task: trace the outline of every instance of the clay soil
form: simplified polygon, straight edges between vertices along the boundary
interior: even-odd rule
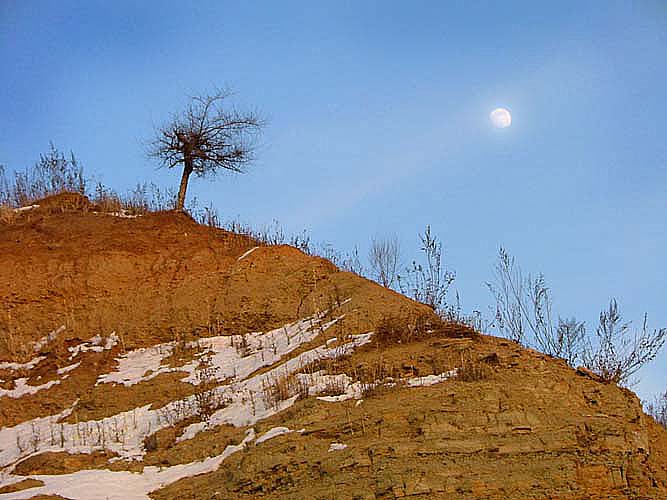
[[[216,472],[183,480],[152,494],[155,499],[265,498],[320,499],[440,498],[445,499],[667,499],[667,433],[643,413],[637,397],[630,391],[601,382],[550,357],[458,325],[447,325],[400,343],[391,335],[323,368],[361,380],[422,376],[459,368],[459,376],[430,387],[379,387],[365,395],[363,402],[326,403],[312,397],[299,400],[292,408],[255,425],[258,434],[278,425],[305,431],[282,435],[229,457]],[[102,418],[150,402],[155,408],[193,391],[175,372],[132,386],[94,385],[98,375],[114,368],[116,357],[124,351],[171,341],[179,343],[206,336],[265,331],[320,311],[333,310],[346,317],[325,335],[340,337],[384,328],[390,321],[409,329],[415,317],[437,322],[430,309],[354,274],[340,271],[331,263],[288,246],[262,246],[248,237],[199,225],[183,213],[153,213],[134,218],[105,214],[76,194],[51,199],[0,224],[0,361],[24,362],[35,356],[31,343],[63,325],[66,329],[40,353],[45,358],[31,373],[30,385],[42,384],[70,362],[67,348],[99,335],[117,334],[121,342],[113,350],[89,354],[63,383],[19,399],[0,397],[0,427],[59,412],[80,400],[69,419]],[[194,440],[176,443],[176,429],[161,430],[142,464],[108,463],[109,455],[40,454],[17,465],[22,474],[56,474],[93,467],[141,469],[143,465],[173,465],[201,459],[241,439],[245,430],[221,426],[198,435]],[[345,443],[345,450],[329,452],[330,443]],[[10,373],[0,373],[5,384],[11,384]]]

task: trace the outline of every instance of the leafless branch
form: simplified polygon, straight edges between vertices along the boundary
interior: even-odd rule
[[[372,241],[369,257],[370,266],[373,279],[386,288],[390,288],[396,281],[399,263],[400,253],[399,239],[395,236],[391,238],[382,239],[374,238]]]

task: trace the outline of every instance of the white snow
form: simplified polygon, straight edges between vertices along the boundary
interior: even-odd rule
[[[35,386],[27,384],[28,378],[19,378],[14,381],[15,386],[14,389],[7,390],[0,388],[0,397],[20,398],[25,395],[34,394],[39,391],[47,389],[55,385],[60,384],[60,380],[53,380],[41,385]]]
[[[68,350],[71,354],[69,357],[70,361],[83,352],[101,352],[105,350],[110,350],[118,344],[119,338],[114,331],[105,340],[102,336],[98,334],[87,341],[81,344],[68,348]]]
[[[129,214],[127,210],[123,209],[123,210],[116,212],[104,212],[105,216],[106,215],[122,218],[136,218],[141,216],[137,214],[134,215],[132,214]]]
[[[319,396],[316,399],[329,402],[338,402],[350,399],[360,399],[362,392],[362,384],[359,382],[352,382],[352,378],[345,374],[340,374],[330,375],[321,371],[310,374],[297,374],[300,380],[309,387],[309,395],[316,395],[325,392],[330,392],[332,388],[338,388],[342,389],[341,393],[337,395]]]
[[[227,423],[239,426],[251,425],[292,405],[298,396],[273,404],[265,400],[263,390],[278,377],[294,373],[315,360],[340,356],[370,341],[370,333],[353,337],[351,342],[334,348],[320,347],[305,352],[262,374],[242,380],[260,368],[280,361],[282,353],[288,353],[311,340],[334,322],[319,325],[318,321],[310,318],[264,334],[251,335],[247,340],[248,348],[253,354],[244,357],[230,346],[232,341],[228,336],[228,349],[216,349],[213,340],[221,342],[220,338],[208,339],[214,353],[211,358],[220,372],[215,377],[225,380],[227,373],[236,373],[235,379],[213,389],[213,397],[226,404],[205,423],[192,424],[180,438],[189,439],[205,428]],[[197,397],[193,395],[170,403],[162,408],[152,411],[148,405],[99,420],[80,422],[76,424],[60,423],[60,415],[30,420],[13,427],[0,429],[0,467],[6,466],[32,453],[59,450],[81,453],[104,449],[114,452],[124,459],[140,459],[144,456],[143,440],[148,435],[199,413]],[[72,349],[75,354],[97,347],[106,348],[114,343],[112,339],[105,342],[100,338],[95,338]],[[220,366],[216,363],[225,363],[231,366]]]
[[[209,362],[214,368],[213,379],[220,381],[229,379],[238,380],[244,379],[254,372],[262,368],[273,365],[305,343],[312,341],[319,335],[344,317],[338,317],[327,323],[320,324],[323,315],[317,315],[276,329],[266,333],[254,333],[242,336],[204,338],[199,341],[200,346],[212,353]],[[182,381],[196,384],[200,383],[196,373],[192,373]]]
[[[63,375],[68,373],[74,370],[80,366],[81,362],[76,362],[78,363],[75,363],[59,369],[57,369],[57,374],[59,375]]]
[[[0,500],[16,500],[28,498],[38,495],[57,495],[78,500],[150,500],[148,494],[184,478],[215,471],[225,459],[234,453],[243,450],[255,437],[254,429],[248,429],[245,437],[240,444],[227,446],[222,454],[195,462],[163,468],[152,466],[145,467],[141,473],[136,473],[123,471],[117,472],[102,469],[92,470],[85,470],[63,475],[34,475],[29,477],[42,481],[45,485],[12,493],[0,494]],[[12,478],[11,482],[17,482]]]
[[[204,374],[208,381],[241,380],[263,367],[270,366],[305,343],[313,340],[320,334],[342,318],[341,316],[325,324],[321,324],[323,313],[284,326],[265,333],[253,333],[242,335],[207,337],[188,344],[189,348],[201,351],[194,361],[174,368],[161,363],[172,354],[176,345],[171,342],[131,351],[117,358],[118,366],[114,372],[100,375],[97,383],[117,383],[129,386],[148,380],[162,373],[181,371],[188,373],[181,381],[198,386],[202,380],[202,372],[197,369],[203,361],[210,366]]]
[[[265,433],[257,439],[255,443],[258,445],[259,444],[275,437],[286,434],[295,432],[286,427],[274,427]]]
[[[406,382],[409,387],[430,386],[444,381],[455,376],[458,370],[455,369],[450,371],[442,373],[438,375],[431,375],[420,377],[409,378]]]
[[[316,360],[339,357],[370,341],[371,333],[352,336],[352,341],[332,349],[322,346],[304,352],[273,369],[242,381],[221,386],[215,389],[221,399],[225,399],[228,404],[212,414],[207,423],[196,423],[187,427],[178,440],[190,439],[206,428],[225,424],[229,424],[239,427],[251,425],[258,421],[284,410],[294,404],[297,399],[298,394],[272,405],[263,395],[264,390],[281,378],[290,376]]]
[[[254,251],[260,247],[258,246],[256,246],[248,250],[242,255],[237,259],[237,261],[241,261],[242,260],[252,253]]]
[[[329,448],[328,451],[328,452],[339,451],[343,450],[347,448],[347,445],[342,443],[331,443]]]
[[[98,379],[97,383],[116,383],[130,386],[153,378],[162,373],[173,370],[169,367],[161,365],[162,361],[173,353],[173,343],[169,343],[131,351],[117,358],[118,366],[117,370],[113,372],[101,375]]]
[[[51,434],[46,432],[53,424],[66,417],[72,412],[72,408],[69,408],[53,416],[37,418],[17,425],[13,427],[6,427],[0,428],[0,467],[3,467],[14,462],[19,458],[30,456],[34,452],[39,449],[39,442],[43,436],[48,436]],[[4,484],[5,479],[4,472],[0,477],[0,487]],[[31,444],[36,445],[29,449]],[[62,449],[57,449],[57,451],[62,451]]]
[[[40,385],[28,385],[28,377],[23,377],[14,380],[14,389],[6,389],[0,388],[0,397],[20,398],[25,395],[34,394],[42,390],[45,390],[53,386],[61,383],[61,380],[53,380]],[[13,370],[28,369],[34,368],[41,360],[45,359],[45,356],[40,356],[27,363],[22,364],[14,363],[3,363],[0,368]],[[78,362],[71,365],[56,370],[58,375],[63,375],[62,380],[68,377],[67,373],[77,368],[81,364]]]
[[[37,204],[33,204],[33,205],[26,206],[14,209],[14,212],[20,212],[29,211],[40,207],[41,206]]]
[[[205,338],[189,345],[198,350],[194,360],[180,367],[172,367],[162,363],[173,353],[174,342],[131,351],[119,357],[117,369],[99,377],[98,382],[131,385],[168,371],[184,371],[187,375],[182,379],[194,385],[213,382],[222,384],[207,391],[219,408],[204,421],[189,425],[177,440],[182,441],[195,437],[199,432],[219,425],[250,426],[293,405],[299,397],[294,386],[286,399],[276,400],[276,383],[294,378],[299,387],[307,387],[310,396],[335,391],[340,393],[319,398],[331,402],[361,398],[365,386],[344,374],[298,373],[313,362],[343,356],[370,341],[372,333],[351,336],[346,343],[330,340],[289,359],[290,353],[313,340],[343,316],[323,324],[324,313],[263,333]],[[109,450],[123,459],[143,459],[145,436],[201,414],[199,392],[155,410],[149,404],[102,419],[72,423],[61,422],[73,411],[73,407],[55,415],[38,418],[0,430],[0,486],[24,478],[12,474],[15,464],[23,458],[48,451],[65,451],[71,453],[90,453],[97,450]],[[29,476],[44,482],[43,486],[20,492],[0,495],[0,500],[45,494],[53,494],[84,500],[135,498],[147,498],[148,493],[182,478],[215,470],[225,458],[256,438],[251,430],[241,444],[228,447],[223,454],[198,462],[166,468],[145,467],[142,473],[91,470],[56,476],[37,475]],[[88,351],[98,352],[116,345],[118,338],[113,334],[107,339],[98,336],[70,349],[72,359]],[[28,386],[26,378],[16,380],[14,390],[4,390],[4,396],[13,393],[15,397],[59,383],[57,379],[41,386]],[[457,372],[404,379],[409,387],[432,385],[445,380]],[[285,427],[274,427],[257,439],[256,444],[293,431]],[[41,357],[24,364],[4,364],[11,369],[31,368],[41,361]],[[57,371],[64,378],[80,365],[79,361]],[[345,444],[331,443],[330,451],[345,449]]]
[[[45,359],[45,356],[38,356],[25,363],[5,362],[0,363],[0,370],[10,370],[14,371],[25,370],[30,370],[33,368],[43,360]]]

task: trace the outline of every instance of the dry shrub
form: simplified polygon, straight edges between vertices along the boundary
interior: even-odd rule
[[[401,377],[401,370],[397,367],[386,360],[380,352],[369,362],[356,365],[352,370],[352,378],[361,383],[362,397],[367,398],[378,395],[387,391],[387,383],[393,382]]]
[[[389,366],[381,357],[377,357],[370,365],[367,370],[359,370],[358,375],[358,379],[361,383],[361,393],[363,397],[367,399],[371,397],[381,394],[387,390],[387,386],[385,382],[393,380],[400,376],[399,370],[393,366]]]
[[[144,438],[144,449],[148,452],[152,452],[157,450],[158,448],[158,438],[157,434],[154,433],[149,435]]]
[[[92,206],[91,202],[85,195],[75,192],[64,191],[59,193],[51,195],[41,199],[36,200],[34,203],[40,206],[39,207],[40,211],[46,211],[50,213],[57,213],[73,211],[88,211]]]
[[[298,395],[298,399],[305,399],[309,397],[309,386],[305,381],[293,374],[289,377],[288,382],[288,392],[294,395]]]
[[[656,422],[662,426],[667,430],[667,390],[665,393],[658,396],[653,399],[653,400],[646,403],[646,413],[654,418]]]
[[[95,188],[92,198],[96,206],[96,212],[115,213],[122,212],[128,215],[142,215],[151,212],[170,210],[174,208],[175,193],[170,189],[165,190],[152,183],[139,183],[132,189],[124,193],[119,193],[99,182]]]
[[[364,363],[356,366],[353,370],[353,374],[355,378],[364,384],[369,384],[378,381],[383,381],[388,378],[396,378],[400,376],[400,370],[394,366],[389,364],[381,355],[376,357],[369,363]]]
[[[347,386],[343,377],[337,377],[333,378],[327,379],[324,389],[320,395],[323,396],[336,396],[345,393]]]
[[[375,333],[374,337],[377,344],[382,345],[404,344],[423,340],[429,338],[438,337],[459,338],[476,336],[477,332],[467,325],[444,321],[436,315],[431,313],[420,312],[385,316],[380,319],[375,328]]]
[[[257,246],[257,242],[244,235],[235,234],[235,233],[226,232],[224,233],[217,233],[225,235],[222,241],[226,250],[231,254],[242,254],[251,249],[252,247]]]
[[[9,225],[14,223],[16,219],[18,214],[10,206],[0,205],[0,223]]]
[[[0,359],[8,358],[15,361],[27,361],[33,353],[30,345],[22,340],[21,332],[16,327],[10,316],[6,324],[0,319]]]
[[[84,175],[83,168],[73,154],[66,156],[51,143],[49,151],[45,154],[41,154],[39,159],[32,167],[28,167],[22,171],[15,171],[8,176],[4,167],[0,164],[0,203],[14,207],[19,207],[32,204],[33,201],[58,193],[69,192],[85,193],[87,180]]]
[[[97,192],[94,200],[95,204],[95,208],[97,212],[109,213],[115,213],[120,212],[123,208],[123,204],[119,197],[115,193],[109,192]]]
[[[308,397],[309,393],[307,384],[294,374],[283,373],[285,374],[275,375],[266,379],[262,384],[262,394],[263,398],[270,406],[275,407],[282,401],[284,401],[298,394],[298,399],[304,399]]]
[[[193,394],[196,406],[197,414],[203,421],[208,421],[213,414],[218,410],[229,405],[230,400],[221,394],[216,390],[219,384],[215,375],[216,371],[215,367],[211,364],[210,358],[202,361],[199,368],[196,373],[198,381],[195,392]]]
[[[300,372],[312,375],[317,372],[322,371],[328,374],[337,374],[344,373],[348,365],[351,356],[349,355],[340,356],[336,358],[327,358],[317,359],[300,367]]]

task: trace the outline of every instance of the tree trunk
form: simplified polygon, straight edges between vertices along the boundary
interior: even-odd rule
[[[184,163],[184,169],[183,171],[179,189],[176,207],[175,206],[176,210],[183,211],[184,207],[186,193],[189,177],[193,170],[192,165],[192,158],[186,155]]]

